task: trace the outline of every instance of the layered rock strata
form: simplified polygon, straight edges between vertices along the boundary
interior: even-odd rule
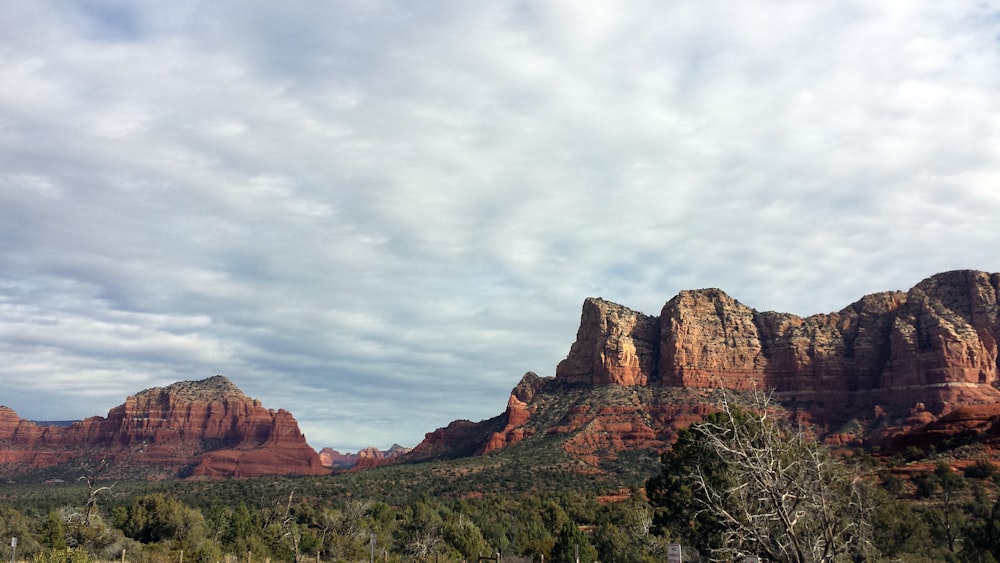
[[[820,396],[828,401],[833,394],[844,400],[852,393],[922,400],[944,408],[950,400],[998,400],[998,304],[1000,275],[971,271],[956,271],[939,274],[923,281],[908,292],[887,292],[868,295],[838,312],[802,317],[784,313],[758,312],[717,289],[683,291],[664,305],[659,317],[647,316],[601,299],[590,298],[584,303],[578,338],[556,370],[556,379],[568,383],[639,385],[650,384],[679,387],[743,389],[768,389],[793,397]]]
[[[906,292],[890,291],[867,295],[838,312],[802,317],[785,313],[755,311],[718,289],[684,290],[666,303],[657,318],[599,298],[584,300],[577,337],[565,359],[557,365],[555,378],[541,378],[529,372],[511,394],[505,414],[477,425],[467,422],[431,433],[415,451],[434,451],[444,456],[450,439],[462,452],[490,453],[536,434],[569,436],[563,448],[581,456],[632,448],[664,448],[679,429],[715,407],[714,390],[770,392],[797,421],[814,424],[821,437],[836,445],[855,445],[889,441],[966,405],[1000,403],[998,349],[1000,334],[1000,274],[963,270],[933,275]],[[616,398],[615,393],[582,394],[559,425],[541,420],[542,411],[569,395],[566,389],[617,387],[637,389],[636,398]]]
[[[249,398],[222,375],[199,381],[180,382],[163,388],[151,388],[127,398],[124,404],[110,410],[107,417],[92,417],[66,427],[42,426],[21,419],[10,409],[0,407],[0,464],[6,465],[8,472],[80,462],[96,453],[111,460],[110,469],[126,474],[184,475],[210,477],[250,477],[275,474],[318,475],[326,473],[317,454],[307,443],[292,414],[285,410],[265,409],[258,400]]]

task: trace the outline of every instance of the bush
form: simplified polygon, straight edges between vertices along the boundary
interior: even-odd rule
[[[982,459],[976,461],[973,465],[969,466],[965,469],[964,474],[967,477],[977,479],[988,479],[993,477],[997,472],[996,466],[991,461]]]
[[[33,559],[33,563],[88,563],[90,560],[88,553],[85,549],[77,547],[78,548],[67,548],[59,550],[49,550],[36,555]]]

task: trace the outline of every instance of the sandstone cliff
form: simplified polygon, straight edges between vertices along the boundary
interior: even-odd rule
[[[200,381],[181,382],[162,388],[148,389],[126,399],[125,403],[110,410],[106,418],[93,417],[66,427],[42,426],[19,419],[12,410],[0,407],[0,462],[9,474],[45,467],[64,466],[72,472],[95,456],[112,460],[108,470],[131,476],[161,476],[248,477],[276,474],[317,475],[326,473],[317,454],[306,442],[293,416],[288,411],[265,409],[260,402],[247,397],[225,377],[217,376]]]
[[[557,378],[570,383],[644,385],[648,383],[650,376],[655,374],[659,331],[658,319],[598,298],[588,298],[584,303],[576,342],[572,345],[569,355],[557,367]]]
[[[467,422],[431,433],[415,451],[435,451],[437,456],[448,455],[447,440],[454,440],[457,450],[484,453],[511,446],[533,435],[565,435],[564,449],[584,457],[636,448],[664,449],[677,430],[715,407],[714,389],[771,391],[797,420],[812,423],[824,439],[837,445],[884,443],[966,405],[1000,403],[998,358],[1000,275],[968,270],[936,274],[906,292],[892,291],[865,296],[838,312],[802,317],[785,313],[755,311],[718,289],[683,291],[668,301],[656,318],[598,298],[588,298],[583,305],[577,339],[551,379],[528,374],[512,392],[505,414],[477,425]],[[541,420],[545,411],[561,404],[565,413],[557,425]],[[573,395],[569,389],[590,388],[590,392]]]
[[[319,453],[321,462],[324,467],[329,467],[338,469],[367,468],[379,465],[386,461],[394,459],[407,453],[412,449],[394,443],[388,450],[380,450],[375,447],[364,448],[355,453],[342,453],[329,447],[321,449]]]
[[[687,388],[772,389],[787,398],[822,398],[852,402],[872,398],[896,402],[902,394],[907,401],[931,403],[940,413],[963,401],[999,401],[997,352],[999,275],[972,271],[953,271],[927,278],[908,292],[886,292],[866,296],[838,312],[803,318],[786,313],[758,312],[717,289],[684,291],[666,303],[657,319],[600,299],[588,299],[584,304],[578,338],[556,370],[556,379],[568,383],[639,385],[652,384]]]

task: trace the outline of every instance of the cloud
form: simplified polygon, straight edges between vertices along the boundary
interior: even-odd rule
[[[370,445],[415,444],[424,434],[457,418],[480,419],[496,415],[523,371],[551,374],[573,340],[583,298],[599,295],[651,314],[682,288],[720,287],[752,307],[806,314],[836,310],[872,291],[908,288],[927,275],[952,268],[996,269],[999,161],[997,7],[989,3],[638,3],[627,6],[573,2],[420,5],[402,2],[341,2],[296,9],[259,2],[176,2],[148,5],[110,1],[92,3],[14,2],[0,28],[0,328],[0,398],[24,416],[46,420],[101,414],[141,388],[222,373],[267,406],[293,411],[313,446],[354,450]]]

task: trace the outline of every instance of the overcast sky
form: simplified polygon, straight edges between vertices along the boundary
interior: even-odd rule
[[[653,315],[679,290],[716,286],[753,308],[806,315],[839,310],[869,292],[909,288],[932,273],[959,268],[1000,271],[1000,17],[996,1],[646,2],[376,2],[7,0],[0,28],[0,402],[27,419],[50,420],[102,415],[141,389],[222,374],[267,407],[291,410],[312,446],[354,451],[366,446],[416,445],[426,433],[457,419],[479,420],[502,413],[510,390],[527,370],[550,376],[574,340],[583,299],[596,295]]]

